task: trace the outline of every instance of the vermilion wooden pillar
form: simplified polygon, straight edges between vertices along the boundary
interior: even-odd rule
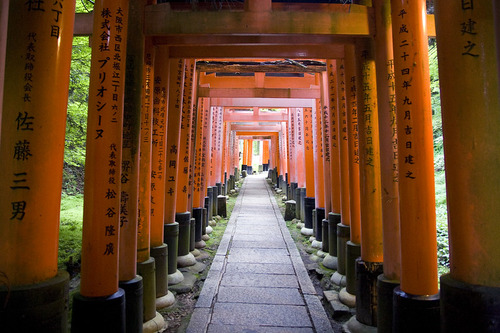
[[[314,181],[315,177],[314,170],[314,154],[313,147],[314,143],[313,134],[313,120],[312,116],[313,110],[312,108],[304,108],[303,111],[304,145],[305,169],[305,173],[306,191],[304,203],[304,228],[302,228],[301,233],[305,235],[312,235],[313,231],[313,220],[312,212],[315,206],[315,185]]]
[[[164,240],[168,247],[168,262],[169,266],[168,273],[168,283],[173,284],[180,283],[183,279],[182,273],[177,268],[179,224],[176,220],[175,212],[176,202],[177,184],[178,178],[177,174],[179,159],[180,131],[181,127],[181,110],[183,103],[183,94],[185,71],[185,60],[181,59],[169,59],[169,83],[168,85],[169,95],[167,115],[168,119],[166,138],[165,189],[165,197],[164,236]]]
[[[334,195],[329,189],[329,184],[331,184],[331,151],[332,151],[330,142],[331,140],[331,125],[329,107],[329,94],[328,77],[327,73],[321,73],[321,82],[320,86],[321,92],[321,121],[322,143],[323,168],[324,186],[325,214],[329,213],[332,208],[332,195]]]
[[[315,193],[314,191],[315,203],[315,216],[313,213],[313,228],[315,232],[314,235],[317,241],[318,242],[313,242],[313,246],[319,248],[321,247],[322,235],[322,228],[321,223],[325,215],[325,189],[324,170],[322,142],[323,141],[322,124],[321,126],[322,118],[322,105],[320,99],[316,99],[316,106],[313,110],[312,115],[312,124],[313,145],[314,177],[314,185]]]
[[[380,154],[382,195],[383,237],[383,255],[384,259],[383,274],[379,276],[377,293],[378,297],[378,314],[377,325],[380,331],[392,330],[393,289],[399,285],[400,273],[400,244],[399,221],[399,200],[398,185],[396,103],[395,83],[394,78],[395,73],[393,51],[390,0],[377,0],[373,2],[377,32],[375,36],[375,46],[376,50],[375,59],[377,71],[377,92],[379,113]]]
[[[128,1],[113,1],[103,0],[95,3],[94,11],[101,15],[95,15],[93,35],[102,37],[92,39],[92,53],[91,76],[89,92],[89,110],[87,130],[84,201],[84,208],[82,246],[82,261],[80,291],[73,299],[72,330],[78,332],[88,331],[92,327],[104,325],[108,328],[124,326],[124,291],[118,288],[118,268],[121,192],[123,97],[126,57],[126,37],[128,13]],[[104,313],[109,311],[115,314],[106,322]],[[101,305],[104,297],[106,306]]]
[[[383,272],[383,247],[381,187],[381,180],[378,107],[375,62],[375,50],[372,40],[359,40],[356,44],[356,54],[358,61],[357,78],[358,76],[357,87],[358,97],[357,101],[358,111],[360,158],[360,186],[361,230],[361,258],[356,260],[356,319],[363,324],[371,326],[377,326],[377,307],[376,288],[378,276]]]
[[[193,91],[193,84],[195,72],[195,63],[193,59],[184,60],[184,68],[183,73],[184,77],[183,86],[183,93],[180,124],[180,128],[177,165],[175,204],[175,220],[179,225],[178,255],[176,264],[180,267],[193,266],[196,262],[194,255],[190,252],[191,230],[191,212],[189,209],[189,171],[191,151],[191,131],[193,112],[193,101],[192,97]]]
[[[2,284],[0,288],[0,320],[3,331],[46,331],[63,332],[67,330],[68,274],[57,269],[60,207],[65,130],[74,10],[74,2],[69,2],[60,7],[49,3],[30,4],[23,2],[7,2],[0,3],[0,72],[0,123],[0,169],[2,173],[0,180],[0,268]],[[53,13],[53,9],[59,10],[57,16]],[[42,316],[46,321],[36,320]]]
[[[395,290],[394,321],[393,326],[397,332],[418,329],[428,331],[439,331],[439,299],[437,277],[437,252],[435,208],[433,145],[426,24],[425,1],[406,1],[391,1],[396,94],[398,139],[401,252],[401,286]]]
[[[263,171],[267,171],[269,166],[269,140],[264,140],[263,143],[263,163],[265,167],[266,170]]]
[[[155,48],[153,83],[153,104],[152,115],[151,154],[150,215],[151,222],[150,235],[150,254],[154,261],[148,261],[138,267],[140,273],[146,281],[146,275],[155,274],[155,283],[156,307],[161,308],[169,305],[173,300],[172,293],[169,292],[167,286],[168,266],[168,253],[167,245],[164,241],[164,221],[166,165],[166,133],[168,120],[167,113],[169,93],[168,89],[169,67],[168,62],[163,60],[168,59],[168,48],[161,46]],[[148,317],[152,317],[152,312]]]
[[[497,216],[500,208],[498,204],[499,185],[498,162],[499,138],[497,134],[500,127],[499,116],[500,107],[499,96],[499,64],[496,60],[499,51],[495,47],[495,38],[498,47],[499,38],[498,31],[498,1],[493,1],[436,2],[436,23],[441,93],[443,134],[446,173],[450,256],[450,273],[441,277],[441,328],[443,332],[474,331],[499,331],[498,308],[500,293],[500,248],[498,244],[500,233]]]

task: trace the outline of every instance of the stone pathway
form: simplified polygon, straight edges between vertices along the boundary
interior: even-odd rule
[[[291,237],[272,193],[265,179],[265,174],[248,176],[243,185],[224,234],[191,318],[187,331],[191,333],[204,332],[220,333],[225,332],[334,332],[305,268],[295,244]]]

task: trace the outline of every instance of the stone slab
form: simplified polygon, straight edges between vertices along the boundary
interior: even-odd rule
[[[220,286],[217,297],[217,302],[226,303],[241,303],[264,304],[300,305],[305,305],[304,299],[300,294],[298,288],[273,288],[251,287],[232,287]]]
[[[279,249],[286,248],[286,243],[283,241],[249,241],[237,240],[233,240],[232,245],[231,244],[232,249],[239,248],[258,248],[275,249]]]
[[[191,316],[189,324],[186,331],[188,333],[203,333],[207,331],[207,327],[210,319],[211,309],[209,308],[195,308]]]
[[[228,262],[232,262],[255,263],[259,263],[282,264],[288,264],[291,262],[289,256],[273,255],[267,256],[263,254],[259,255],[247,254],[230,254],[228,257]]]
[[[177,284],[167,286],[169,290],[178,294],[186,293],[191,291],[193,289],[194,285],[197,281],[197,277],[193,274],[189,272],[182,272],[182,273],[184,277],[183,281]]]
[[[248,255],[257,256],[276,257],[274,256],[288,257],[289,255],[288,250],[286,249],[277,249],[257,248],[259,249],[251,248],[231,248],[229,252],[229,255]]]
[[[211,323],[215,324],[232,325],[272,326],[289,327],[312,327],[312,325],[305,306],[279,305],[251,304],[229,303],[216,303],[213,311]]]
[[[330,323],[329,319],[317,295],[304,295],[309,313],[311,317],[316,332],[332,332],[333,330]]]
[[[226,333],[245,332],[249,333],[253,332],[266,333],[314,333],[313,329],[309,327],[287,327],[265,326],[250,326],[232,325],[228,325],[212,324],[208,326],[208,333]]]
[[[279,275],[257,274],[239,273],[227,274],[227,273],[222,276],[221,285],[226,286],[256,287],[273,287],[296,288],[300,287],[294,275]]]
[[[227,263],[225,272],[228,274],[240,273],[253,274],[267,274],[290,275],[295,275],[295,271],[292,265],[290,264],[276,265],[272,264],[252,263],[240,263],[235,262],[231,263]]]

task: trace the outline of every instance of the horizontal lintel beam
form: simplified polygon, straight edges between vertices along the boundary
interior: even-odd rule
[[[211,105],[218,106],[240,108],[250,108],[254,107],[269,108],[277,108],[292,107],[296,108],[311,107],[316,104],[314,99],[300,99],[278,98],[211,98]]]
[[[288,98],[295,99],[293,98],[302,99],[316,99],[321,97],[320,93],[320,89],[316,88],[306,89],[302,89],[270,88],[214,88],[198,87],[198,97],[219,98]]]

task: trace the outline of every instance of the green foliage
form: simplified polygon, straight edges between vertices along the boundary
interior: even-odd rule
[[[74,274],[77,273],[81,257],[82,230],[83,210],[83,196],[79,195],[69,196],[63,195],[61,202],[60,229],[59,244],[58,265],[60,269],[67,269],[70,274]]]
[[[438,65],[437,50],[435,42],[432,42],[429,48],[429,65],[430,77],[431,97],[433,130],[434,150],[435,183],[436,203],[436,219],[438,251],[438,265],[439,275],[449,272],[449,247],[448,238],[447,215],[446,190],[445,172],[443,142],[443,138],[441,114],[440,93]]]
[[[90,74],[90,65],[91,51],[87,37],[74,37],[73,42],[72,57],[70,77],[67,118],[63,181],[63,191],[67,194],[73,194],[82,193],[83,189],[83,181],[85,158],[85,148],[87,125],[88,93]]]

